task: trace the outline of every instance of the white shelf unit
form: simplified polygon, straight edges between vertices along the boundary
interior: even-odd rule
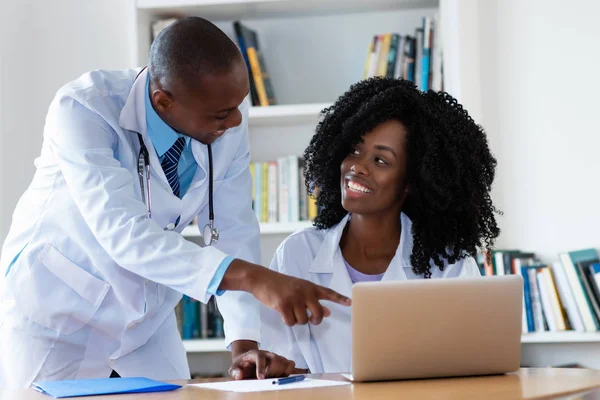
[[[286,234],[290,234],[298,230],[306,228],[312,226],[312,221],[301,221],[294,223],[260,223],[260,230],[261,234],[268,235]],[[194,225],[189,225],[182,231],[182,235],[188,237],[200,237],[200,232],[198,226]]]
[[[587,332],[583,333],[579,332],[565,331],[567,332],[543,332],[526,334],[522,335],[521,343],[524,345],[533,344],[548,344],[555,343],[559,344],[572,343],[593,343],[600,344],[600,332]],[[183,341],[185,348],[188,353],[200,353],[223,352],[228,352],[225,346],[225,341],[221,339],[194,339]]]
[[[137,0],[132,34],[135,47],[132,57],[138,66],[146,65],[151,39],[151,23],[162,18],[189,16],[200,16],[213,22],[236,42],[232,22],[238,19],[257,32],[263,54],[279,105],[266,107],[251,107],[249,114],[251,161],[269,161],[285,155],[301,155],[312,137],[321,110],[329,106],[354,83],[361,80],[370,42],[375,34],[390,32],[414,35],[414,29],[422,24],[422,17],[439,13],[444,51],[444,87],[471,110],[478,101],[479,83],[470,79],[477,62],[477,54],[471,53],[479,22],[471,10],[478,0],[311,0]],[[206,373],[225,372],[230,360],[222,342],[218,340],[194,340],[184,342],[192,372]],[[261,224],[261,264],[268,265],[278,245],[293,231],[309,226],[309,222],[291,224]],[[187,227],[184,232],[192,240],[198,231],[196,227]]]
[[[158,15],[199,15],[212,21],[242,19],[275,18],[279,17],[321,15],[328,14],[333,15],[349,13],[397,10],[398,8],[433,7],[438,7],[438,0],[304,0],[300,1],[296,0],[137,0],[138,10],[145,10]]]
[[[561,332],[543,332],[531,333],[522,335],[522,343],[527,344],[539,344],[562,343],[596,343],[600,344],[600,332],[586,332],[565,331]]]
[[[194,339],[190,340],[184,340],[183,343],[187,353],[213,353],[228,352],[227,348],[226,350],[225,340],[221,339]]]
[[[274,125],[289,125],[303,123],[311,123],[317,120],[321,111],[327,107],[331,106],[331,103],[315,103],[311,104],[279,105],[264,107],[251,107],[249,111],[249,123],[250,127]]]

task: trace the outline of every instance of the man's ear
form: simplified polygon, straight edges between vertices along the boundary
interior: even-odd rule
[[[164,114],[168,114],[173,104],[172,96],[167,92],[163,90],[159,89],[155,89],[151,94],[152,103],[155,108],[157,112]]]

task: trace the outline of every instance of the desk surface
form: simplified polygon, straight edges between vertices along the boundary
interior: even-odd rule
[[[535,399],[562,398],[579,393],[589,393],[584,397],[573,397],[584,399],[600,399],[600,370],[540,368],[542,369],[522,369],[518,373],[495,376],[420,380],[367,383],[343,386],[284,391],[286,400],[324,398],[329,400],[348,399],[358,400],[369,399],[429,398],[460,399]],[[147,400],[152,399],[175,400],[188,400],[201,399],[211,400],[266,399],[281,399],[281,392],[232,393],[185,386],[180,390],[162,393],[88,397],[84,399],[97,400]],[[30,389],[17,392],[6,398],[28,400],[47,400],[52,398]],[[344,380],[339,374],[319,374],[310,377],[323,379]],[[192,381],[196,383],[222,380],[224,379]],[[186,382],[176,382],[182,385]]]

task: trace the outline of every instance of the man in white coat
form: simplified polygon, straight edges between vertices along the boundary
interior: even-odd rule
[[[328,300],[348,305],[349,300],[333,291],[297,278],[284,276],[259,265],[259,229],[251,205],[247,116],[248,72],[238,48],[217,27],[200,18],[186,18],[165,29],[152,44],[147,70],[93,71],[61,88],[50,106],[44,131],[44,140],[34,179],[17,205],[0,263],[0,387],[25,387],[34,381],[134,375],[164,380],[189,378],[190,373],[173,310],[183,294],[206,303],[214,294],[224,318],[227,342],[231,344],[233,363],[230,373],[236,378],[289,375],[295,363],[271,353],[259,351],[260,333],[259,302],[279,312],[287,324],[318,323],[330,313],[318,300]],[[209,221],[210,184],[214,198],[214,225],[220,232],[219,240],[201,247],[184,239],[179,233],[197,216],[201,227]]]

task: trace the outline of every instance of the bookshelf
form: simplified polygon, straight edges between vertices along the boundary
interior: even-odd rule
[[[414,35],[415,28],[422,25],[422,18],[438,14],[444,51],[444,89],[455,95],[476,117],[479,106],[479,84],[471,75],[478,64],[478,56],[473,43],[480,22],[473,10],[476,0],[343,0],[136,0],[134,23],[131,31],[133,47],[132,58],[137,66],[145,65],[151,41],[151,22],[171,17],[200,16],[212,21],[236,42],[232,21],[240,20],[258,33],[261,48],[277,98],[277,105],[265,107],[251,107],[249,114],[249,139],[253,162],[271,161],[283,156],[292,155],[300,156],[312,137],[320,112],[362,77],[369,46],[374,34],[389,32]],[[230,358],[221,339],[184,340],[192,372],[210,374],[226,372]],[[261,223],[261,264],[268,265],[277,247],[290,233],[311,225],[308,221],[291,223]],[[185,227],[183,235],[193,240],[199,234],[196,226]]]

